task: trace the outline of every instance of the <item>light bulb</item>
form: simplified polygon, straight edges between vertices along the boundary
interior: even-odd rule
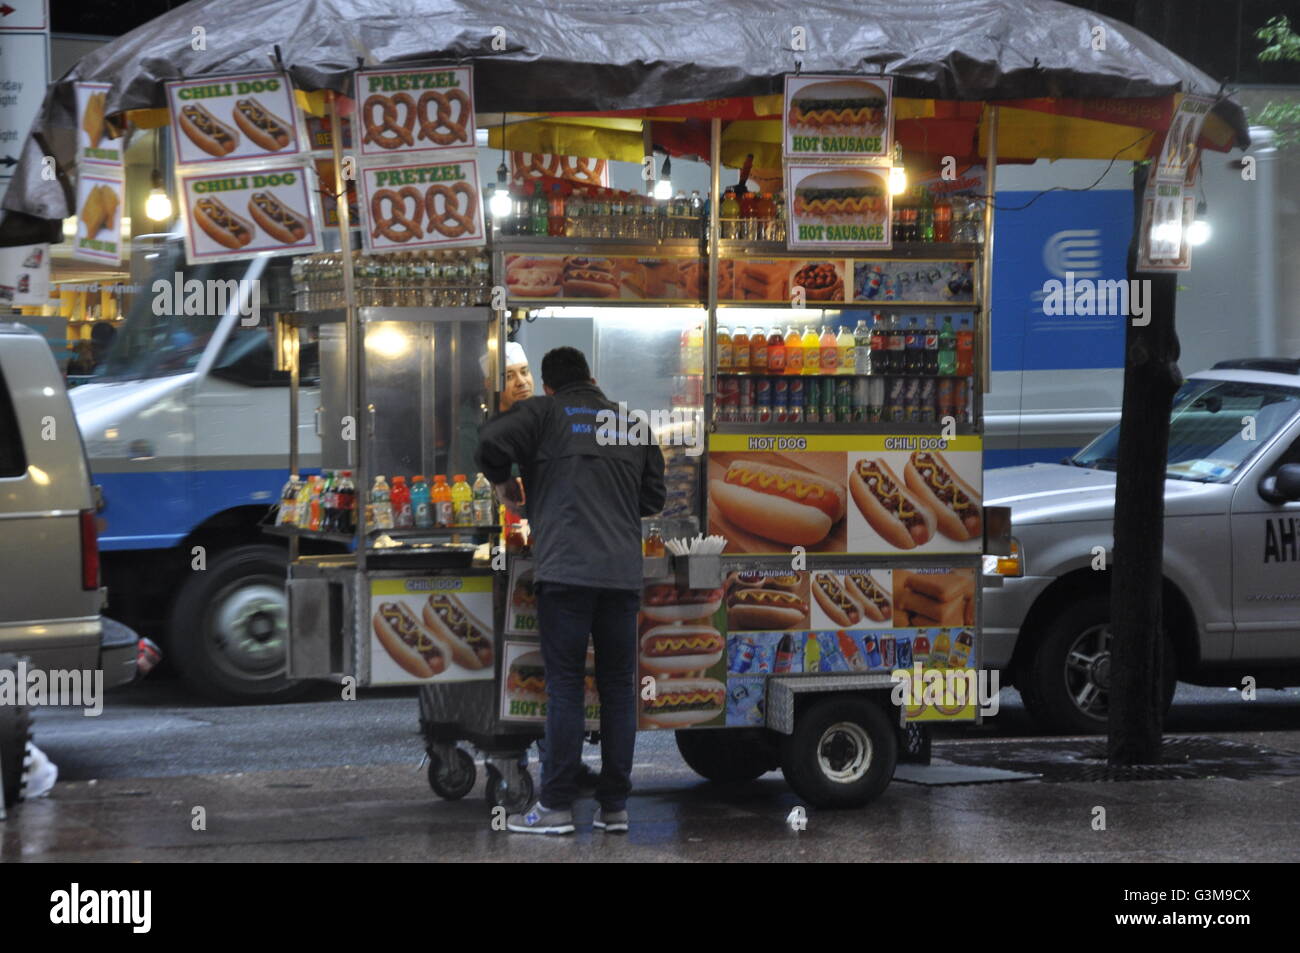
[[[162,222],[168,220],[172,217],[173,211],[172,202],[164,190],[160,188],[155,188],[150,191],[145,204],[145,214],[151,221]]]
[[[1201,219],[1196,219],[1189,226],[1186,233],[1187,240],[1190,245],[1196,246],[1201,245],[1208,241],[1211,236],[1211,227],[1208,221]]]
[[[656,200],[666,200],[671,199],[673,194],[671,182],[669,179],[659,179],[654,186],[653,195]]]
[[[499,220],[509,217],[513,208],[513,203],[509,192],[504,186],[498,185],[492,194],[489,205],[492,217]]]
[[[895,195],[901,194],[907,190],[907,176],[905,168],[900,165],[893,165],[889,171],[889,185],[891,193]]]

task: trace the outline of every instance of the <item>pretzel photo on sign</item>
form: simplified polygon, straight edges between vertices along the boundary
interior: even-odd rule
[[[467,182],[458,182],[450,186],[435,184],[428,187],[425,196],[428,233],[436,232],[448,238],[455,238],[475,231],[477,206],[477,196],[474,187]],[[461,196],[464,196],[464,212],[461,211]]]
[[[416,113],[419,122],[420,130],[417,137],[444,146],[462,142],[469,143],[467,123],[471,110],[470,98],[462,89],[452,89],[444,93],[433,90],[426,91],[420,97]],[[431,118],[429,113],[431,104],[437,105],[436,115]],[[454,119],[452,113],[452,103],[456,104]]]
[[[370,211],[373,224],[372,238],[383,237],[393,242],[403,243],[424,237],[421,225],[427,199],[415,186],[404,186],[399,189],[383,188],[376,191],[371,198]],[[407,214],[408,202],[414,202],[413,212]],[[388,215],[383,212],[385,202],[391,207]]]
[[[520,182],[547,177],[564,179],[586,185],[604,186],[608,184],[606,174],[606,160],[592,157],[563,156],[550,154],[512,151],[513,177]]]
[[[413,97],[403,91],[390,96],[375,93],[366,98],[362,111],[362,117],[365,128],[363,143],[372,143],[384,149],[395,149],[402,145],[414,146],[413,132],[417,113],[417,106]],[[379,120],[374,119],[376,107],[379,112]]]
[[[560,156],[553,156],[552,159],[558,159],[560,171],[559,177],[574,181],[597,185],[602,184],[605,170],[605,160],[592,157]]]

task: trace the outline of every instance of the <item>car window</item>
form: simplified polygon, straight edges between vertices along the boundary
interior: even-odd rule
[[[1190,379],[1186,381],[1175,396],[1171,413],[1167,466],[1167,477],[1205,482],[1224,482],[1232,478],[1245,462],[1300,412],[1300,389],[1245,382]],[[1114,470],[1117,465],[1119,430],[1117,425],[1070,459],[1073,464],[1097,469]]]
[[[275,370],[272,333],[268,327],[253,327],[245,328],[236,326],[232,331],[215,360],[210,372],[214,376],[250,386],[288,386],[289,372]],[[300,383],[309,384],[319,380],[318,348],[315,343],[304,343],[299,352]]]
[[[27,467],[23,445],[13,402],[4,377],[3,370],[0,370],[0,478],[9,478],[21,476],[26,472]]]

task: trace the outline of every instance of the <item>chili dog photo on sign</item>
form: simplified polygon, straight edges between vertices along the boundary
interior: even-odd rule
[[[361,131],[361,156],[368,157],[436,150],[473,148],[475,144],[472,66],[437,69],[393,69],[356,72],[354,117],[356,125]]]
[[[863,553],[964,553],[981,551],[983,535],[980,453],[933,449],[918,449],[910,451],[858,452],[848,454],[848,484],[851,501],[847,522],[849,551]],[[904,437],[893,440],[920,445],[923,438]]]
[[[300,151],[301,146],[292,85],[287,76],[277,71],[212,77],[166,83],[177,167],[247,159],[293,156]]]
[[[180,183],[188,262],[244,259],[260,255],[295,254],[319,251],[322,246],[318,225],[319,213],[308,164],[300,164],[260,170],[180,175]]]
[[[434,577],[371,580],[370,619],[370,660],[372,685],[396,685],[435,681],[468,681],[492,679],[496,652],[492,632],[492,581],[490,576]]]
[[[486,243],[476,159],[467,157],[423,163],[395,165],[365,164],[360,171],[364,251],[371,253],[432,247],[457,247],[480,246]]]

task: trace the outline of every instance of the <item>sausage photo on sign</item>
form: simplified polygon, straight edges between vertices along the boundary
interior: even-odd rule
[[[782,630],[808,625],[808,602],[795,593],[772,588],[734,590],[727,598],[727,625],[729,630]]]
[[[640,637],[640,666],[643,671],[655,674],[680,674],[705,671],[720,660],[726,644],[722,635],[710,625],[666,624],[652,628]]]

